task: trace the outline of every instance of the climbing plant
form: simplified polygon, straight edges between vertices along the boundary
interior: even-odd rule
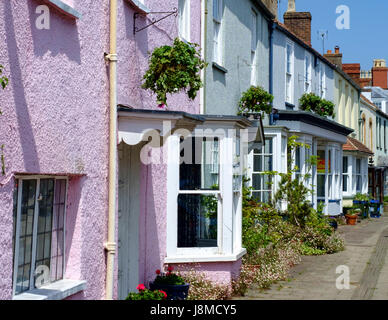
[[[167,45],[156,48],[152,53],[150,59],[149,68],[146,72],[143,78],[145,81],[142,86],[142,88],[151,90],[157,95],[157,99],[159,106],[167,105],[167,94],[172,94],[181,91],[186,91],[190,99],[194,100],[199,90],[203,85],[200,76],[200,71],[207,65],[201,58],[199,46],[197,44],[184,42],[176,38],[172,46]]]
[[[0,65],[0,84],[3,90],[5,89],[8,84],[9,79],[5,76],[3,76],[3,69],[4,69],[3,65]],[[5,175],[5,167],[4,152],[3,154],[4,149],[4,145],[1,145],[0,148],[1,153],[0,154],[1,169],[2,175]],[[0,116],[2,113],[1,108],[0,110]]]
[[[239,109],[238,114],[240,115],[254,113],[260,113],[263,117],[265,113],[269,115],[272,111],[272,104],[274,97],[263,88],[259,86],[251,86],[248,90],[244,92],[240,100],[239,105]]]
[[[305,93],[300,99],[299,101],[301,110],[310,111],[308,112],[313,112],[321,116],[328,117],[326,116],[333,117],[334,119],[335,115],[334,110],[335,106],[332,102],[324,99],[320,97],[313,93]]]

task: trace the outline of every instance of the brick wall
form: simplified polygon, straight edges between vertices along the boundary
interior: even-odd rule
[[[284,15],[284,23],[288,29],[289,29],[305,42],[311,46],[311,22],[312,18],[311,13],[307,12],[286,12]]]

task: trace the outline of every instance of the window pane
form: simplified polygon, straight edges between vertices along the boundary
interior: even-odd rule
[[[218,202],[217,196],[213,195],[206,195],[180,194],[178,197],[178,247],[182,248],[189,247],[217,247],[217,224]]]
[[[261,202],[262,202],[261,196],[261,192],[255,192],[257,191],[253,192],[252,191],[252,196],[256,201]]]
[[[346,192],[348,191],[348,177],[347,175],[343,175],[343,191]]]
[[[361,173],[361,159],[357,159],[356,162],[356,173],[359,174]]]
[[[38,222],[37,245],[36,257],[35,270],[40,266],[46,266],[50,269],[51,246],[52,224],[53,209],[54,193],[54,179],[41,179],[40,182],[40,190],[39,209]],[[50,279],[45,279],[45,283],[50,282]],[[35,276],[39,277],[39,274]]]
[[[260,174],[253,174],[252,186],[254,190],[261,190],[262,180],[263,176]]]
[[[323,175],[318,175],[317,178],[317,196],[320,197],[325,197],[325,176]]]
[[[343,157],[343,173],[348,173],[348,157]]]
[[[265,150],[265,154],[272,154],[273,152],[273,139],[266,139],[265,142],[265,148],[264,148]]]
[[[219,190],[219,168],[220,164],[219,157],[219,142],[217,138],[215,139],[189,138],[181,142],[181,159],[182,163],[180,166],[180,190]]]
[[[66,192],[66,180],[62,179],[60,180],[56,180],[55,185],[54,207],[53,212],[53,228],[52,232],[51,255],[51,281],[59,280],[63,278],[63,256],[64,238],[63,240],[64,232],[64,211],[66,199],[65,200]]]
[[[273,157],[271,156],[264,156],[264,171],[272,171],[273,167]]]
[[[19,252],[14,254],[18,256],[18,275],[16,281],[16,294],[19,294],[29,289],[30,283],[31,264],[32,252],[32,241],[33,221],[35,204],[36,190],[36,180],[24,180],[23,183],[22,192],[21,209],[19,242]]]

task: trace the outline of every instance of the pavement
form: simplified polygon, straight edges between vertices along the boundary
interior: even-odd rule
[[[336,254],[320,256],[304,256],[301,263],[290,270],[288,279],[275,284],[269,289],[265,290],[252,287],[244,297],[235,297],[234,300],[388,300],[388,215],[375,219],[364,220],[355,226],[339,226],[338,231],[345,239],[345,250]],[[344,276],[345,269],[349,270],[349,287],[346,289],[346,283],[337,279]],[[345,285],[341,288],[337,289],[337,282]],[[336,272],[340,266],[340,273]]]

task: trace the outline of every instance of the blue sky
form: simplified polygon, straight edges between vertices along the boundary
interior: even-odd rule
[[[296,11],[309,11],[312,15],[312,43],[314,48],[321,53],[323,49],[322,44],[322,40],[318,40],[318,30],[328,30],[328,38],[325,42],[325,50],[330,49],[334,51],[334,48],[337,44],[343,54],[343,63],[361,63],[362,70],[368,70],[372,67],[373,59],[388,59],[388,1],[382,0],[296,0]],[[336,14],[336,7],[344,4],[350,8],[350,30],[338,30],[336,27],[336,21],[339,14]],[[280,0],[279,12],[280,12],[279,20],[283,22],[283,15],[287,8],[288,4],[288,0]]]

